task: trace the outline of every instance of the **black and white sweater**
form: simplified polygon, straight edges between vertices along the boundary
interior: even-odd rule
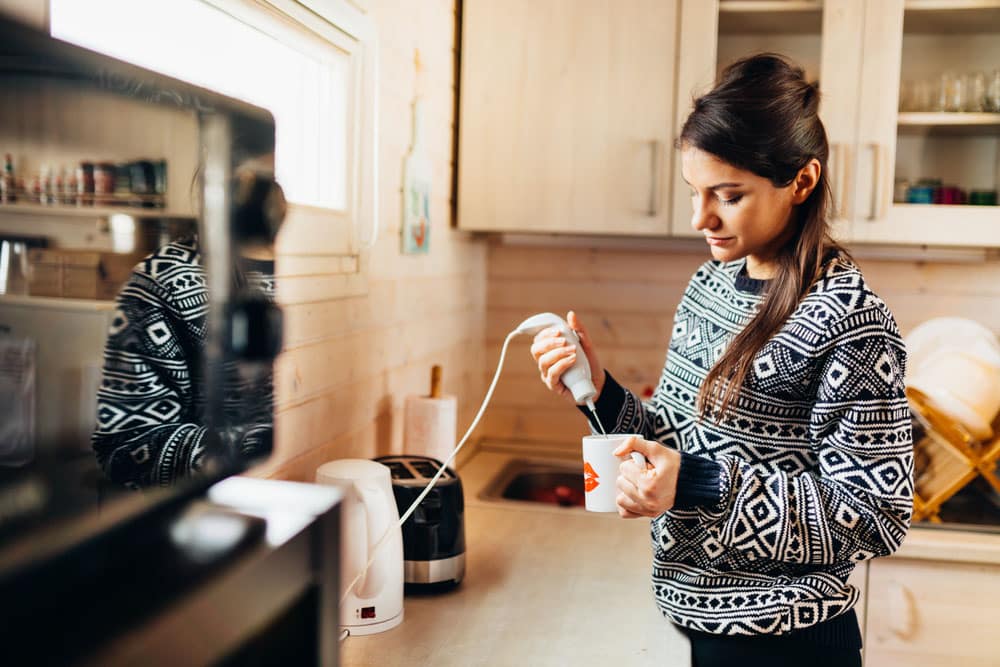
[[[645,404],[609,376],[597,405],[600,420],[618,433],[638,433],[682,452],[676,506],[652,521],[653,589],[658,606],[668,619],[686,629],[724,635],[783,635],[792,632],[831,643],[861,646],[852,609],[860,593],[846,582],[856,562],[890,554],[901,544],[909,525],[912,508],[912,445],[909,413],[904,391],[905,348],[893,318],[883,301],[868,288],[858,267],[835,257],[780,331],[758,353],[739,396],[722,422],[695,419],[695,399],[706,373],[758,308],[766,282],[746,277],[745,262],[707,262],[695,273],[677,309],[663,374],[653,397]]]
[[[202,361],[207,332],[208,291],[196,240],[179,240],[163,246],[138,264],[117,298],[117,307],[105,347],[103,375],[97,398],[97,424],[91,440],[100,465],[110,479],[128,487],[167,486],[201,468],[206,451],[205,402]],[[227,456],[249,458],[269,453],[272,439],[272,374],[268,372],[249,377],[233,364],[226,365],[224,408],[226,425],[214,433]],[[244,260],[239,273],[248,286],[270,298],[274,293],[273,263]]]

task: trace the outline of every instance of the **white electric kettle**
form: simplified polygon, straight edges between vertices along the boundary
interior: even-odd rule
[[[344,491],[345,497],[341,507],[341,595],[370,559],[374,548],[388,529],[390,534],[381,545],[370,568],[344,596],[340,608],[340,625],[352,635],[372,634],[393,628],[403,620],[403,599],[404,569],[402,539],[396,503],[393,496],[390,469],[385,465],[366,459],[342,459],[325,463],[316,470],[316,483],[340,486]]]

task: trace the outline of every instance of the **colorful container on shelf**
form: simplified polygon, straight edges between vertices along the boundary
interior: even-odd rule
[[[968,202],[970,205],[997,206],[997,190],[974,190],[970,192]]]

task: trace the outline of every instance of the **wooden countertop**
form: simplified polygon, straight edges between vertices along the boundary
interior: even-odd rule
[[[347,667],[392,667],[398,665],[472,666],[657,665],[688,665],[688,641],[656,611],[649,580],[650,563],[649,520],[622,520],[615,514],[591,514],[580,508],[561,508],[531,503],[484,500],[479,494],[511,458],[525,458],[576,462],[574,452],[504,443],[487,443],[465,457],[459,468],[466,501],[467,570],[464,582],[451,592],[405,597],[403,623],[391,630],[375,635],[350,637],[341,644],[341,664]],[[914,526],[895,557],[1000,564],[1000,534],[925,527]]]

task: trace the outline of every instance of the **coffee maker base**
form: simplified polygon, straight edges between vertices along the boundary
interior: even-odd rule
[[[455,556],[441,559],[413,561],[409,560],[404,560],[404,582],[408,584],[431,584],[443,582],[452,582],[459,583],[465,575],[465,554],[461,553]]]

